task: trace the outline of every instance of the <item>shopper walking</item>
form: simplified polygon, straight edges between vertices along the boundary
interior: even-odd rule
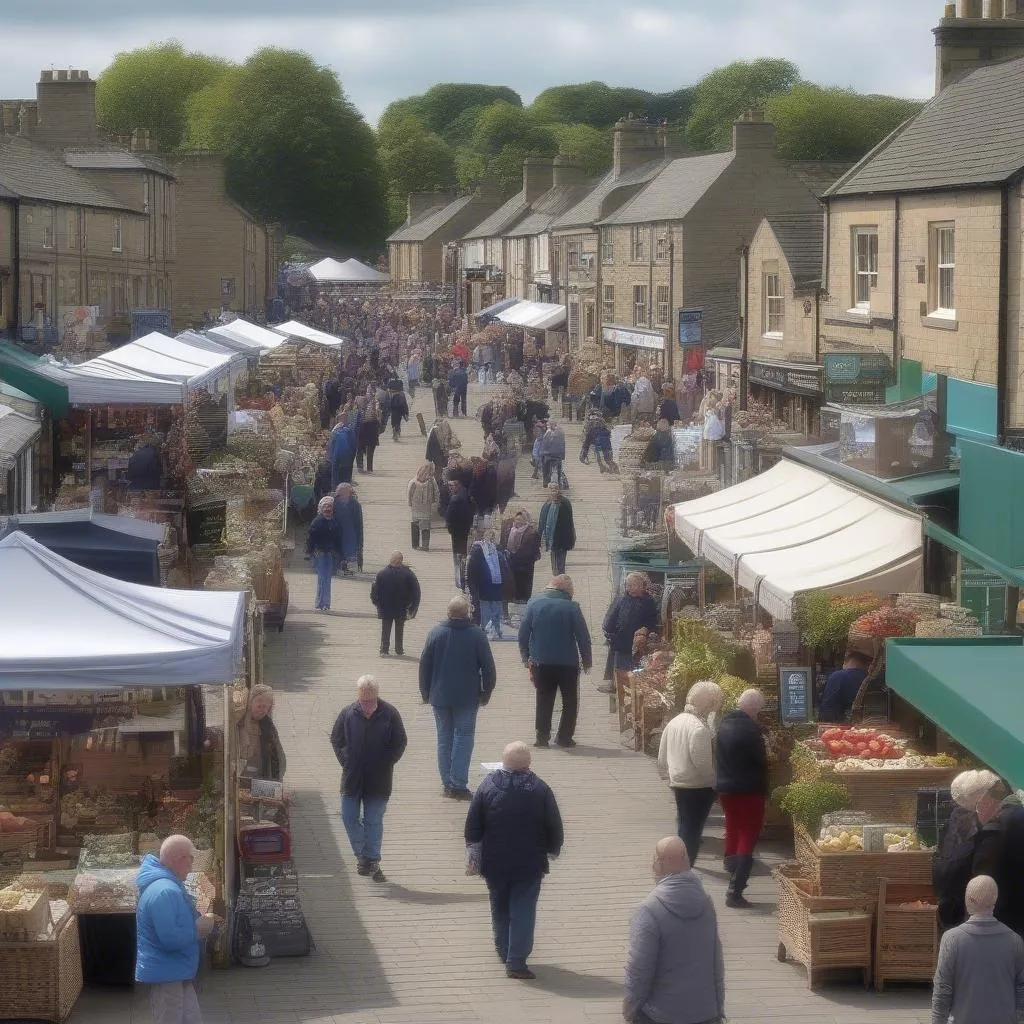
[[[380,420],[379,409],[375,398],[371,397],[366,400],[363,418],[359,428],[356,461],[357,468],[368,473],[372,473],[375,453],[383,426]]]
[[[659,623],[659,608],[648,592],[649,581],[647,576],[639,571],[627,574],[624,583],[624,592],[612,601],[602,623],[603,632],[610,651],[615,686],[602,685],[597,688],[602,692],[616,692],[621,705],[628,683],[628,674],[636,669],[638,662],[634,654],[634,637],[639,630],[657,631]]]
[[[433,377],[431,386],[435,408],[435,414],[438,416],[447,416],[449,395],[448,393],[447,380],[443,375]]]
[[[331,604],[331,579],[334,573],[335,564],[341,557],[341,549],[338,531],[333,521],[334,509],[334,497],[326,496],[318,503],[316,516],[309,526],[306,542],[306,554],[310,559],[317,576],[317,586],[314,609],[318,611],[329,611]]]
[[[453,417],[457,417],[461,407],[461,416],[466,417],[467,411],[468,373],[461,360],[456,360],[448,376],[448,385],[451,396]]]
[[[475,617],[490,639],[502,640],[503,593],[511,578],[511,573],[506,556],[497,546],[495,530],[490,529],[485,532],[483,539],[474,543],[468,558],[466,574],[468,587],[476,612]]]
[[[550,552],[551,568],[554,576],[565,574],[567,553],[575,548],[576,536],[572,504],[563,494],[561,488],[557,483],[551,483],[548,488],[550,496],[541,509],[538,528],[542,538],[545,550]]]
[[[559,575],[554,578],[544,592],[530,600],[518,633],[520,652],[523,662],[529,669],[536,692],[535,725],[537,747],[549,746],[554,705],[556,694],[561,693],[562,709],[555,741],[561,747],[575,747],[574,736],[578,714],[580,669],[588,673],[592,666],[592,648],[590,634],[581,608],[573,599],[573,581],[569,576]]]
[[[343,483],[335,490],[333,520],[338,539],[338,560],[334,571],[340,570],[345,575],[352,575],[351,563],[355,561],[358,571],[362,571],[363,561],[364,526],[362,507],[356,495],[352,484]]]
[[[444,796],[457,799],[468,799],[471,795],[468,784],[478,710],[489,701],[496,682],[496,669],[488,641],[482,630],[470,622],[470,608],[466,598],[459,596],[449,601],[446,621],[431,630],[421,654],[419,668],[419,686],[422,700],[432,706],[436,725],[438,766]]]
[[[762,727],[757,720],[765,704],[762,694],[755,689],[748,689],[739,697],[737,710],[724,715],[718,727],[716,751],[716,791],[725,815],[724,866],[731,876],[726,896],[726,906],[733,908],[747,908],[752,905],[743,897],[754,861],[754,851],[762,829],[769,787],[767,757]]]
[[[542,483],[546,488],[551,482],[562,486],[564,473],[563,467],[566,451],[565,433],[555,421],[549,420],[544,434],[541,439],[540,448],[542,475]]]
[[[1000,780],[978,802],[976,812],[981,827],[976,839],[976,845],[972,865],[973,874],[985,874],[994,877],[999,890],[999,900],[995,909],[996,918],[1024,938],[1024,811],[1017,793],[1008,793],[1004,783]]]
[[[404,563],[403,553],[395,550],[390,557],[388,566],[379,571],[370,589],[370,598],[376,609],[381,622],[380,654],[386,657],[389,653],[392,628],[394,628],[395,651],[398,656],[404,656],[404,628],[406,620],[414,618],[420,604],[421,590],[417,577]]]
[[[408,501],[411,512],[411,540],[413,549],[429,550],[432,517],[438,508],[440,497],[440,491],[434,475],[434,465],[428,461],[420,467],[414,479],[410,481],[408,489]]]
[[[200,915],[183,884],[193,868],[195,848],[191,840],[183,835],[171,835],[162,842],[158,857],[147,853],[137,874],[138,901],[136,911],[136,946],[135,981],[150,985],[150,1011],[153,1024],[203,1024],[194,985],[200,958],[200,944],[214,929],[218,919],[210,914]]]
[[[493,516],[497,506],[498,496],[498,482],[496,466],[480,457],[474,457],[470,460],[471,476],[469,487],[469,496],[476,510],[475,526],[481,530],[489,529],[493,524]]]
[[[445,513],[445,523],[451,538],[455,586],[461,590],[465,590],[465,564],[468,553],[469,534],[472,530],[475,516],[474,507],[467,492],[460,479],[451,479],[448,485],[449,498]]]
[[[342,770],[341,789],[341,817],[353,852],[357,859],[357,873],[378,882],[387,881],[380,867],[383,834],[383,818],[392,793],[394,768],[407,748],[407,736],[401,716],[395,707],[379,698],[379,685],[373,675],[363,675],[357,682],[357,700],[340,712],[331,733],[331,743]]]
[[[1011,929],[997,920],[994,915],[999,893],[996,883],[990,876],[981,875],[973,878],[968,884],[966,892],[967,922],[944,933],[941,939],[933,985],[931,1024],[947,1024],[951,1017],[956,1024],[1015,1024],[1024,1018],[1024,940]]]
[[[398,442],[401,436],[401,425],[403,420],[408,421],[410,413],[408,401],[404,392],[401,388],[401,382],[398,380],[399,390],[391,391],[390,398],[390,417],[393,437],[393,441]]]
[[[714,907],[698,878],[692,872],[683,842],[677,837],[665,837],[656,844],[652,868],[657,885],[633,916],[626,962],[623,1017],[634,1024],[712,1024],[725,1020],[724,960]]]
[[[336,488],[341,482],[351,482],[357,447],[356,435],[352,428],[342,418],[334,428],[330,436],[327,449],[327,456],[332,468],[332,478],[331,485],[332,489]]]
[[[548,785],[531,771],[531,754],[525,743],[518,741],[507,745],[503,753],[502,767],[486,776],[474,795],[468,811],[464,832],[470,871],[479,871],[488,886],[495,949],[506,966],[506,976],[519,980],[532,980],[536,977],[527,964],[533,948],[537,907],[543,876],[549,872],[549,858],[559,857],[564,841],[563,824],[554,794]]]
[[[415,392],[421,376],[422,356],[419,348],[414,348],[410,354],[407,361],[406,372],[410,399],[415,399]]]
[[[531,521],[529,514],[525,509],[518,509],[512,520],[503,524],[499,547],[505,552],[512,575],[512,601],[516,604],[525,604],[532,598],[536,564],[541,556],[541,539],[538,531]]]
[[[663,730],[659,746],[658,763],[660,769],[666,774],[676,802],[679,837],[685,845],[690,867],[696,864],[704,827],[715,799],[715,766],[712,731],[708,719],[720,711],[725,693],[712,681],[698,681],[688,690],[684,711],[670,720]]]

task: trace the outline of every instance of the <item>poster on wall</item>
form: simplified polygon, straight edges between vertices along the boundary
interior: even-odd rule
[[[678,314],[678,342],[681,347],[694,346],[703,346],[703,308],[691,308],[689,309],[679,309]]]
[[[60,348],[67,353],[77,353],[87,351],[90,332],[100,330],[100,308],[96,306],[60,306],[58,311],[60,330]]]

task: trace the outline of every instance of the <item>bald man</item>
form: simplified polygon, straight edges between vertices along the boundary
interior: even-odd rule
[[[690,867],[684,843],[674,835],[657,842],[652,867],[657,886],[638,908],[632,923],[625,970],[624,1020],[639,1024],[711,1024],[724,1018],[724,965],[714,906]]]

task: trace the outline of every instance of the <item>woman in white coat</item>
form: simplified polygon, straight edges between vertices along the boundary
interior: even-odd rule
[[[440,495],[438,485],[434,475],[434,465],[428,461],[418,470],[415,478],[409,482],[408,501],[411,512],[411,540],[413,549],[429,550],[429,545],[432,517],[438,506]]]

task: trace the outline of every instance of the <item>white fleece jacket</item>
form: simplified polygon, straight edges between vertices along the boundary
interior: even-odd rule
[[[683,712],[672,719],[664,728],[660,742],[658,759],[659,767],[668,773],[670,786],[682,788],[713,788],[715,784],[715,768],[712,741],[712,731],[706,723],[692,713]]]

